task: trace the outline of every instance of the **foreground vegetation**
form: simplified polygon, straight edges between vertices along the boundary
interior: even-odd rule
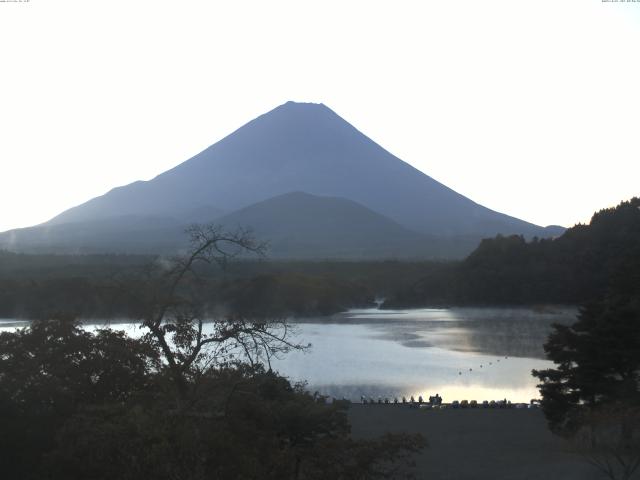
[[[640,467],[640,199],[595,214],[590,225],[573,227],[558,239],[525,241],[518,236],[486,240],[464,263],[274,263],[245,261],[226,268],[238,250],[261,254],[264,248],[243,232],[229,234],[212,227],[193,230],[190,254],[172,259],[137,257],[72,257],[72,265],[62,266],[70,257],[38,257],[1,254],[2,316],[17,316],[17,305],[26,305],[23,316],[44,318],[17,332],[0,334],[0,416],[3,420],[3,434],[0,438],[0,467],[9,479],[206,478],[235,479],[404,478],[413,455],[425,445],[421,436],[392,435],[377,439],[355,440],[350,435],[345,402],[329,403],[280,377],[269,368],[271,358],[306,346],[290,342],[285,314],[318,314],[371,303],[375,292],[401,291],[388,305],[455,303],[583,303],[575,325],[556,325],[544,349],[555,367],[533,372],[541,381],[542,406],[551,430],[571,439],[580,453],[610,479],[630,479]],[[110,330],[84,331],[73,315],[98,315],[137,318],[145,335],[136,340]],[[59,305],[65,313],[48,315]]]
[[[346,415],[347,403],[326,404],[323,398],[306,393],[303,385],[295,385],[260,366],[232,363],[202,370],[188,380],[189,392],[180,408],[176,398],[175,385],[158,349],[147,341],[128,338],[122,333],[104,329],[90,334],[71,319],[37,321],[19,333],[0,333],[0,416],[2,423],[0,442],[0,468],[4,478],[19,479],[201,479],[208,478],[231,479],[397,478],[393,473],[408,456],[424,444],[420,437],[399,435],[364,441],[352,440]]]
[[[162,264],[154,264],[136,290],[138,320],[144,334],[139,340],[108,329],[88,332],[76,320],[58,315],[51,319],[35,321],[25,329],[0,334],[0,416],[4,425],[0,441],[0,471],[10,479],[211,479],[345,479],[410,478],[411,455],[424,446],[424,440],[418,435],[389,435],[379,439],[353,440],[346,416],[347,402],[326,403],[324,397],[306,392],[303,385],[293,385],[269,369],[271,357],[306,347],[289,341],[286,322],[237,314],[220,317],[204,326],[204,302],[209,284],[199,276],[199,266],[226,262],[236,249],[259,253],[262,247],[242,232],[232,234],[210,227],[191,231],[192,248],[189,254]]]
[[[582,455],[608,479],[630,480],[640,467],[640,200],[635,199],[614,209],[602,211],[595,215],[590,226],[571,232],[568,240],[575,241],[577,245],[574,255],[590,255],[584,261],[583,270],[590,273],[589,288],[595,288],[590,299],[583,304],[576,322],[572,325],[556,325],[544,347],[548,358],[555,363],[553,368],[532,372],[541,382],[542,406],[551,430],[570,439],[576,451]]]

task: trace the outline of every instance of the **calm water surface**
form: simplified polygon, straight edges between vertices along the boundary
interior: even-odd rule
[[[465,399],[486,400],[507,398],[513,402],[524,402],[540,397],[530,370],[546,368],[552,364],[545,360],[542,346],[553,323],[572,323],[575,319],[576,309],[553,308],[544,310],[492,308],[453,308],[449,309],[423,309],[384,311],[374,309],[354,310],[329,317],[296,320],[296,341],[313,344],[308,352],[294,352],[273,362],[273,368],[294,381],[307,380],[309,390],[338,398],[360,399],[361,394],[375,399],[388,397],[441,395],[445,402]],[[112,327],[126,330],[135,336],[140,332],[136,325],[129,323],[113,324]],[[23,324],[0,320],[0,330],[12,329]]]

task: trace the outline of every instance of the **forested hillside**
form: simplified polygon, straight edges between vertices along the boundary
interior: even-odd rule
[[[527,241],[521,236],[500,236],[482,241],[478,248],[463,261],[441,264],[439,268],[430,268],[422,278],[408,289],[400,291],[385,303],[386,307],[454,304],[527,304],[546,303],[577,304],[584,303],[612,286],[630,288],[640,284],[640,198],[634,198],[613,208],[604,209],[594,214],[588,225],[578,224],[556,239],[534,239]]]
[[[395,291],[408,288],[430,269],[440,264],[432,262],[369,261],[356,262],[340,261],[272,261],[259,259],[231,262],[224,271],[214,268],[203,268],[200,274],[207,287],[206,307],[212,315],[223,315],[231,311],[249,316],[307,316],[332,314],[349,308],[373,305],[376,296],[389,296]],[[0,251],[0,318],[21,318],[26,319],[45,318],[54,313],[64,313],[84,319],[136,318],[139,308],[138,295],[145,286],[145,275],[150,267],[164,261],[162,257],[121,255],[26,255]]]

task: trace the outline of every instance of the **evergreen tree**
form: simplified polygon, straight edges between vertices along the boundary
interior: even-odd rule
[[[640,405],[640,296],[609,293],[604,299],[583,307],[576,323],[570,326],[556,325],[545,346],[547,357],[556,364],[556,368],[532,372],[542,381],[540,387],[543,398],[542,407],[552,430],[561,433],[573,433],[583,424],[585,417],[596,411],[611,408],[632,407]]]

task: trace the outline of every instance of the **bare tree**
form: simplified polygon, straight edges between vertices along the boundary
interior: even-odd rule
[[[290,327],[286,321],[262,318],[250,319],[235,315],[230,315],[223,318],[207,318],[205,281],[201,277],[201,264],[216,265],[225,269],[229,261],[243,254],[264,255],[267,245],[256,241],[249,230],[240,229],[230,232],[214,224],[208,225],[194,225],[187,232],[190,237],[190,247],[187,254],[169,259],[162,259],[155,263],[148,275],[152,280],[141,325],[148,330],[148,338],[157,344],[162,353],[178,393],[178,401],[181,406],[188,396],[190,386],[206,369],[233,361],[240,361],[252,364],[265,363],[270,370],[272,357],[291,350],[305,348],[290,340]]]

